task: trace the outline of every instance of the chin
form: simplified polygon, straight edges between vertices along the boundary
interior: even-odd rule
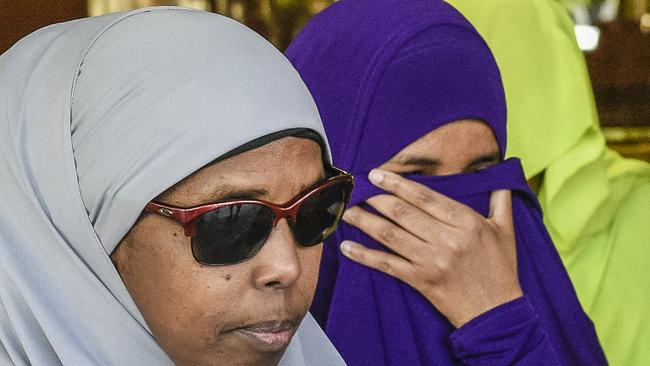
[[[222,351],[217,355],[211,355],[203,357],[197,357],[178,359],[172,357],[172,360],[176,366],[195,366],[199,365],[204,366],[221,366],[225,365],[232,366],[253,366],[275,366],[280,362],[285,350],[284,350],[273,353],[261,353],[242,350],[236,351]]]
[[[166,350],[176,366],[191,366],[252,365],[269,366],[278,364],[295,333],[295,329],[288,335],[282,332],[278,334],[249,334],[249,332],[235,330],[222,335],[217,341],[213,340],[209,349],[195,350],[189,355],[187,348],[176,350]]]

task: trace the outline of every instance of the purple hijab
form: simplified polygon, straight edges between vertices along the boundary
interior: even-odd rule
[[[334,238],[325,245],[319,282],[312,311],[349,365],[449,365],[458,363],[488,365],[523,364],[601,365],[606,363],[592,324],[581,308],[566,272],[542,222],[541,212],[535,197],[527,185],[518,160],[512,159],[477,173],[437,177],[406,176],[471,207],[487,216],[490,192],[499,189],[512,189],[520,283],[526,296],[486,312],[457,330],[422,296],[408,285],[392,277],[352,262],[339,253],[338,244],[345,238],[373,248],[384,247],[351,225],[342,224]],[[470,118],[482,120],[492,128],[503,156],[506,146],[506,107],[500,74],[488,47],[467,20],[447,3],[431,0],[341,0],[312,19],[289,47],[287,55],[302,76],[316,101],[330,141],[334,163],[358,177],[351,204],[356,205],[381,192],[366,179],[367,173],[388,160],[405,147],[432,130],[452,121]]]

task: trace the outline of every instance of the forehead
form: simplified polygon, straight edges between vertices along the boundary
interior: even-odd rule
[[[279,139],[259,147],[228,158],[205,167],[194,173],[172,187],[159,196],[160,201],[179,206],[199,205],[203,203],[214,202],[234,192],[247,192],[260,198],[276,202],[284,202],[324,177],[324,169],[320,145],[312,140],[290,136]]]
[[[472,119],[453,121],[452,122],[431,131],[410,144],[399,153],[398,156],[405,153],[410,154],[420,154],[424,153],[431,154],[454,154],[461,151],[472,150],[488,150],[499,149],[492,129],[487,124],[479,120]]]

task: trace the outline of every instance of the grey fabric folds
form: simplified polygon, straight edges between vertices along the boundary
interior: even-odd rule
[[[139,216],[145,204],[167,188],[224,153],[257,137],[289,128],[310,128],[325,136],[316,108],[302,81],[286,59],[259,35],[234,21],[217,15],[175,7],[160,7],[51,25],[25,38],[0,57],[0,365],[169,365],[171,361],[156,343],[108,257]],[[281,362],[290,365],[335,365],[344,363],[309,314]]]

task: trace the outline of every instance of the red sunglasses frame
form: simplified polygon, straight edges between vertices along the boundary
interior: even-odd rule
[[[239,200],[231,200],[185,208],[162,204],[151,201],[145,207],[145,211],[160,215],[171,219],[178,222],[183,226],[185,235],[191,237],[195,235],[196,231],[196,220],[202,215],[213,210],[233,205],[250,204],[256,204],[264,206],[270,209],[274,215],[273,228],[281,219],[286,218],[292,222],[296,221],[297,213],[303,202],[314,194],[334,185],[344,183],[349,183],[351,187],[346,193],[345,203],[349,202],[350,195],[354,184],[354,180],[353,176],[346,172],[331,165],[328,169],[336,174],[336,175],[306,190],[287,202],[279,205],[268,201],[262,200],[245,199]]]

